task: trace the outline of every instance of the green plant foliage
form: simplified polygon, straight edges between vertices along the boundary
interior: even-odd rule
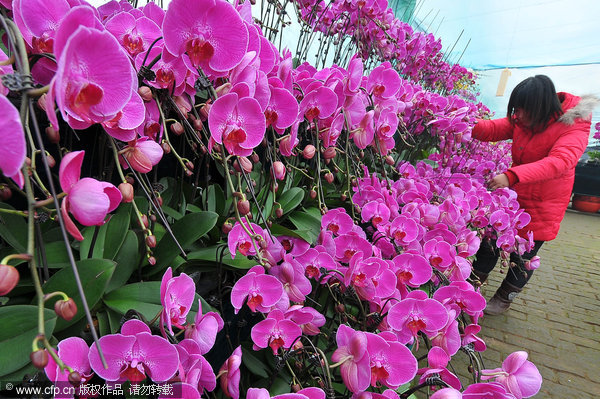
[[[0,320],[2,320],[2,328],[0,328],[0,353],[3,360],[0,364],[0,378],[5,379],[10,374],[17,371],[30,363],[29,359],[29,355],[32,350],[32,342],[38,333],[38,307],[31,305],[14,305],[10,306],[0,307]],[[53,310],[45,309],[43,313],[45,322],[44,325],[46,336],[51,336],[57,321],[57,317]],[[20,333],[15,334],[16,330]]]
[[[76,262],[79,274],[88,305],[91,309],[98,302],[104,292],[116,266],[115,262],[107,259],[85,259]],[[68,321],[59,318],[56,323],[56,332],[60,331],[74,324],[84,317],[83,305],[82,300],[78,292],[75,277],[72,269],[69,267],[60,270],[49,279],[43,286],[44,292],[49,293],[57,291],[62,291],[74,300],[77,306],[78,312],[72,320]],[[55,297],[45,302],[46,307],[52,309],[59,297]]]
[[[200,212],[187,214],[171,226],[172,231],[180,245],[185,248],[189,246],[201,237],[208,233],[215,225],[217,221],[218,215],[213,212]],[[154,255],[157,261],[156,265],[150,267],[144,272],[150,275],[164,271],[180,252],[178,247],[170,234],[165,234],[158,244],[154,252]]]

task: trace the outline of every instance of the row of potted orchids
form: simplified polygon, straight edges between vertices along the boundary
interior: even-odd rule
[[[413,31],[393,17],[385,2],[293,3],[308,25],[332,35],[349,35],[364,48],[378,48],[375,66],[371,50],[350,56],[346,67],[335,65],[320,69],[276,48],[253,18],[250,2],[231,4],[223,0],[171,1],[166,11],[152,3],[136,8],[126,1],[112,1],[96,9],[82,0],[15,0],[1,2],[12,18],[2,17],[9,49],[3,58],[0,109],[4,129],[0,168],[9,180],[3,188],[3,216],[15,230],[0,229],[7,258],[2,262],[0,294],[9,296],[0,313],[28,315],[26,332],[7,327],[0,357],[14,356],[15,361],[0,368],[0,375],[21,378],[32,370],[22,352],[33,345],[30,361],[54,383],[72,384],[80,397],[90,383],[127,384],[132,389],[142,383],[169,384],[174,390],[157,396],[194,398],[214,392],[230,397],[332,398],[337,397],[407,398],[419,389],[432,389],[434,398],[529,398],[539,391],[542,377],[523,351],[510,355],[499,369],[486,369],[477,353],[486,349],[477,323],[486,304],[470,274],[472,260],[482,240],[495,239],[502,251],[524,253],[533,245],[526,227],[529,220],[509,188],[488,193],[483,182],[508,165],[507,146],[472,142],[469,134],[475,119],[488,111],[453,91],[459,80],[473,80],[463,67],[444,65],[438,41]],[[473,383],[465,387],[448,364],[457,353],[466,353]],[[322,29],[336,24],[338,12],[350,21],[368,22],[370,30]],[[537,268],[539,258],[525,266]]]

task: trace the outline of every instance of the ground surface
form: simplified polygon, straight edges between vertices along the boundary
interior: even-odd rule
[[[482,354],[487,368],[499,367],[503,359],[513,351],[526,350],[529,354],[529,359],[537,365],[544,379],[541,390],[534,398],[545,399],[565,398],[582,399],[600,399],[600,214],[591,215],[568,210],[556,240],[544,244],[539,253],[542,262],[523,292],[516,298],[510,310],[501,316],[485,316],[480,322],[482,329],[480,335],[486,342],[488,349]],[[487,300],[493,294],[503,278],[496,267],[490,276],[489,285],[483,287],[482,292]],[[456,372],[465,375],[464,366],[457,365]]]

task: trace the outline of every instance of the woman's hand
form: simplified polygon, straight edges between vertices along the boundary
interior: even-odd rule
[[[502,173],[502,174],[497,175],[488,182],[488,187],[492,190],[494,190],[500,188],[509,187],[509,180],[506,174]]]

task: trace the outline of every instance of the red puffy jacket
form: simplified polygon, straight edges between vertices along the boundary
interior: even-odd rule
[[[574,170],[588,143],[591,125],[591,113],[599,100],[592,96],[577,97],[568,93],[558,93],[564,113],[558,120],[552,121],[544,131],[533,134],[531,130],[517,124],[513,127],[507,118],[491,120],[480,120],[473,129],[472,137],[484,141],[496,141],[512,139],[512,156],[513,164],[508,173],[511,186],[516,192],[519,205],[531,215],[531,222],[518,234],[525,237],[528,230],[532,230],[535,240],[548,241],[556,237],[570,199],[574,181]]]

